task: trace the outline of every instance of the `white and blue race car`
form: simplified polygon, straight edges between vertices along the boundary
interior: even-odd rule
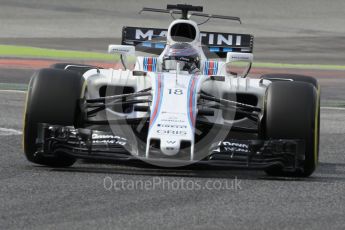
[[[206,21],[213,18],[241,21],[237,17],[203,14],[201,6],[181,5],[168,5],[167,9],[144,8],[143,10],[182,16],[173,20],[168,29],[123,27],[122,45],[109,45],[109,52],[120,55],[124,69],[105,69],[93,66],[64,63],[55,64],[51,68],[38,70],[30,80],[25,112],[24,137],[24,151],[28,160],[35,163],[55,167],[69,167],[78,159],[102,159],[120,161],[142,161],[159,166],[168,167],[177,167],[191,164],[262,169],[271,175],[308,176],[312,174],[318,163],[320,107],[320,88],[316,80],[311,77],[288,74],[271,74],[253,79],[247,77],[253,60],[253,36],[245,34],[202,32],[196,22],[190,19],[194,16],[206,17]],[[128,60],[137,51],[147,53],[151,56],[136,56],[135,66],[129,67]],[[244,69],[241,74],[238,69]]]

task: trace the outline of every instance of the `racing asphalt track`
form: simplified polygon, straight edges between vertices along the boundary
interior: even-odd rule
[[[323,108],[321,112],[320,166],[310,179],[272,178],[260,171],[193,169],[169,170],[127,165],[99,164],[80,162],[68,169],[54,169],[32,165],[26,161],[22,153],[20,132],[22,125],[22,116],[25,94],[17,91],[0,91],[0,229],[170,229],[288,229],[345,229],[345,156],[344,152],[345,134],[345,109]],[[233,1],[233,9],[240,9],[239,16],[249,21],[243,32],[254,31],[260,41],[257,45],[259,60],[272,61],[279,56],[281,62],[291,63],[336,64],[344,65],[344,43],[341,38],[345,36],[344,26],[344,2],[340,0],[328,1],[281,1],[271,0],[265,1],[266,7],[254,1]],[[75,49],[101,50],[112,37],[112,31],[105,31],[109,22],[116,30],[122,26],[112,21],[113,16],[129,25],[150,23],[163,17],[151,15],[147,21],[139,21],[139,16],[127,14],[136,11],[135,1],[115,2],[119,6],[113,14],[111,0],[91,1],[72,1],[62,0],[51,3],[41,0],[0,0],[0,24],[1,28],[0,43],[24,45],[37,44],[44,47],[71,48],[71,40]],[[322,106],[343,105],[345,85],[345,75],[343,71],[329,72],[317,71],[318,78],[322,86]],[[104,178],[108,182],[110,176],[112,181],[118,180],[150,182],[164,180],[165,186],[157,186],[148,190],[140,189],[115,191],[104,189]],[[26,84],[33,70],[29,69],[0,69],[0,83]],[[182,178],[188,184],[206,186],[211,180],[223,185],[228,185],[228,189],[177,190],[165,187],[170,183],[181,182]],[[227,2],[220,0],[206,6],[213,12],[221,14],[226,12],[222,6]],[[229,187],[236,177],[239,183],[237,187]],[[150,0],[148,6],[159,7]],[[92,30],[94,36],[89,36],[87,30]],[[89,39],[79,39],[84,36],[93,37]],[[56,20],[52,24],[49,17]],[[201,4],[205,1],[192,1]],[[60,13],[64,16],[57,20]],[[288,16],[283,13],[290,10]],[[38,25],[32,29],[29,25]],[[92,19],[86,16],[92,14]]]

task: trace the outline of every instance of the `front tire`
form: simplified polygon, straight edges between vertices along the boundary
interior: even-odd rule
[[[55,125],[70,126],[74,125],[78,116],[78,101],[84,93],[84,81],[83,77],[73,72],[54,69],[42,69],[34,74],[30,81],[27,96],[26,105],[24,113],[23,145],[26,158],[33,163],[55,167],[65,167],[70,166],[77,160],[61,153],[60,153],[52,157],[45,157],[36,154],[37,149],[36,145],[37,131],[39,123],[46,123]]]
[[[82,76],[84,73],[92,69],[103,69],[103,68],[95,66],[83,64],[67,63],[58,63],[51,65],[50,68],[63,70],[70,71],[74,72]]]
[[[273,167],[266,170],[267,174],[275,176],[309,177],[313,173],[318,163],[319,139],[319,112],[320,110],[318,90],[312,84],[304,82],[287,82],[274,82],[269,85],[266,95],[266,99],[264,121],[264,126],[265,128],[264,135],[266,139],[300,139],[305,141],[305,160],[303,161],[302,170],[297,170],[294,172],[285,173],[282,167]]]
[[[295,74],[286,74],[281,73],[277,74],[266,74],[261,76],[261,79],[265,79],[268,80],[273,79],[285,81],[284,80],[290,81],[290,80],[299,82],[303,82],[312,84],[317,90],[319,89],[319,85],[317,80],[315,78],[308,76],[301,75]]]

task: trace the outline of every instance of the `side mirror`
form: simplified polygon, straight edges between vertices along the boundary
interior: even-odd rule
[[[241,76],[245,78],[248,74],[251,68],[253,60],[253,54],[251,53],[230,52],[227,53],[227,54],[226,62],[227,68],[227,72],[232,72],[232,67],[230,67],[230,64],[236,62],[247,62],[247,67],[246,65],[244,71]]]
[[[116,45],[110,44],[108,48],[108,53],[112,54],[129,55],[134,55],[135,53],[135,46],[123,45]]]
[[[109,45],[108,48],[108,53],[113,54],[120,54],[121,64],[122,62],[122,64],[126,71],[127,70],[126,61],[127,61],[126,58],[127,55],[134,55],[135,53],[135,46],[123,45]]]

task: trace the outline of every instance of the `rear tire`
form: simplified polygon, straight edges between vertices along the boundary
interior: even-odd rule
[[[30,162],[55,167],[65,167],[70,166],[77,160],[61,153],[60,153],[53,157],[45,157],[35,154],[37,150],[36,143],[38,124],[43,123],[66,126],[73,126],[78,116],[78,99],[80,99],[84,90],[84,81],[83,77],[73,72],[54,69],[42,69],[34,74],[30,81],[29,86],[24,114],[24,119],[23,142],[25,155]]]
[[[319,139],[319,111],[320,107],[319,100],[319,95],[317,90],[312,83],[300,82],[281,82],[274,82],[267,88],[266,99],[264,121],[264,135],[266,139],[301,139],[305,141],[305,159],[303,163],[302,170],[287,173],[280,167],[272,167],[267,169],[266,173],[273,176],[281,176],[308,177],[313,173],[318,163]]]

